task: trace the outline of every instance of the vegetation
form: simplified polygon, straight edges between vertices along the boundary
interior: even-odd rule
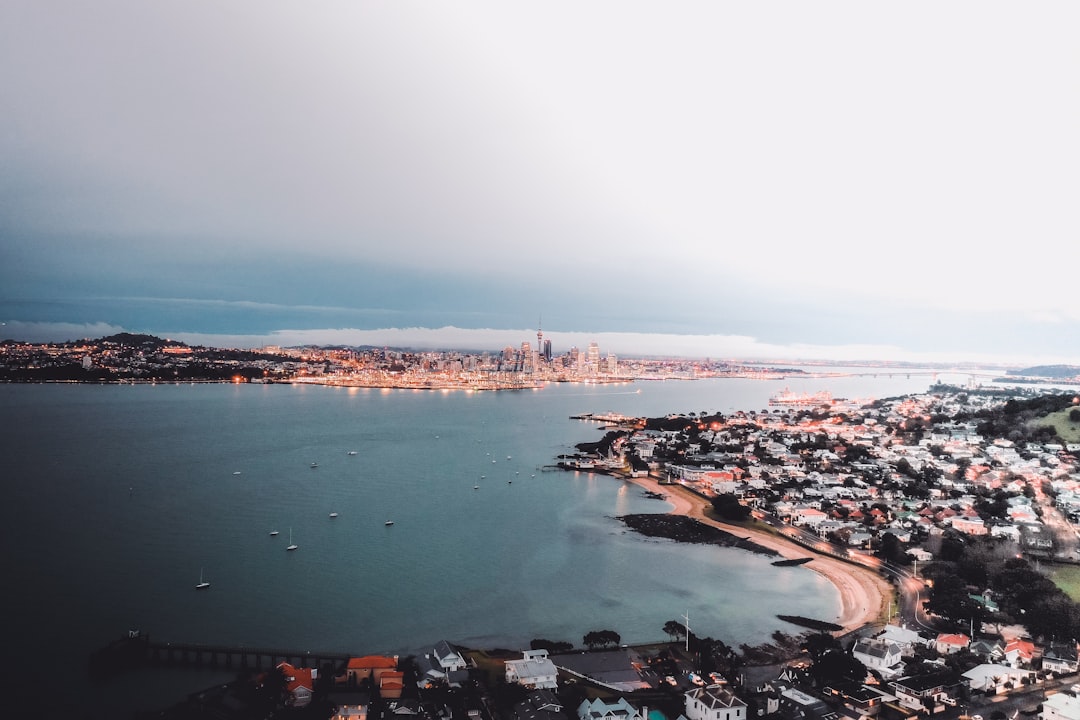
[[[599,631],[591,631],[585,634],[583,638],[583,644],[590,649],[595,649],[596,647],[617,646],[621,643],[621,636],[616,632],[609,630],[601,630]]]
[[[1026,559],[1013,556],[1004,557],[996,541],[991,539],[966,539],[948,535],[943,541],[939,559],[921,571],[932,584],[930,596],[926,604],[927,610],[953,622],[959,630],[988,621],[1024,624],[1033,636],[1046,639],[1061,638],[1080,638],[1080,606],[1047,575],[1034,568]],[[987,594],[992,596],[998,609],[990,610],[984,600]]]

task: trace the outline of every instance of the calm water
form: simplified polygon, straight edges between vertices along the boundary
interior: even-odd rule
[[[684,546],[627,533],[614,515],[666,511],[669,506],[607,476],[541,471],[575,443],[600,437],[598,425],[569,420],[570,414],[612,411],[638,415],[765,408],[769,395],[785,387],[798,392],[828,389],[837,397],[884,397],[926,390],[929,376],[880,376],[826,380],[650,382],[627,385],[551,385],[540,391],[489,393],[389,391],[278,385],[0,386],[5,551],[1,560],[12,624],[6,645],[10,669],[32,667],[30,689],[46,684],[45,668],[60,655],[80,669],[85,654],[136,627],[160,639],[371,653],[421,653],[442,638],[469,646],[524,648],[537,637],[578,643],[589,630],[612,629],[628,643],[662,640],[664,623],[688,612],[694,632],[734,643],[762,643],[779,625],[777,612],[833,620],[839,611],[837,592],[808,568],[773,568],[768,559],[738,550]],[[148,674],[140,701],[156,708],[205,682],[193,672],[177,682],[175,673],[160,691]],[[95,692],[109,698],[128,675]],[[213,587],[195,591],[201,571]],[[290,533],[300,549],[286,553]]]

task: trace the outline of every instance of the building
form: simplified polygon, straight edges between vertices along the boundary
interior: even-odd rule
[[[531,650],[525,652],[521,660],[508,660],[505,664],[505,675],[507,683],[516,683],[529,688],[540,689],[557,689],[557,669],[553,662],[549,659],[547,650]]]
[[[747,720],[747,704],[732,693],[727,687],[720,685],[710,685],[702,687],[696,687],[685,693],[685,713],[687,720]]]
[[[617,701],[609,704],[600,699],[586,700],[579,705],[577,712],[578,720],[643,720],[639,712],[624,698],[620,697]]]
[[[1043,703],[1040,715],[1040,720],[1080,720],[1080,698],[1068,693],[1061,692],[1049,696]]]

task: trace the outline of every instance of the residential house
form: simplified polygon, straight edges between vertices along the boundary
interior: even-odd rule
[[[688,720],[747,720],[747,705],[725,686],[719,684],[693,688],[685,694],[685,715]]]
[[[970,639],[967,635],[942,633],[937,636],[934,645],[936,651],[940,654],[951,654],[962,651],[968,647],[970,643]]]
[[[335,684],[347,683],[351,685],[358,684],[367,679],[372,679],[377,686],[379,679],[384,672],[397,670],[398,656],[391,657],[371,655],[361,657],[351,657],[346,664],[345,673],[335,678]]]
[[[1042,670],[1058,674],[1076,673],[1080,667],[1080,659],[1076,642],[1068,643],[1052,643],[1044,649],[1042,657]]]
[[[999,639],[981,639],[971,642],[968,649],[971,653],[984,661],[984,662],[993,664],[1001,662],[1005,657],[1005,646]]]
[[[417,667],[417,683],[419,687],[430,687],[435,684],[445,683],[453,687],[460,687],[462,682],[468,679],[467,664],[463,656],[446,641],[440,641],[434,648],[432,652],[416,658],[415,663]]]
[[[370,704],[370,698],[367,693],[353,692],[335,692],[328,695],[327,702],[334,711],[329,720],[367,720]]]
[[[886,625],[883,631],[877,636],[881,639],[888,640],[899,646],[901,651],[902,656],[909,657],[914,656],[916,647],[925,647],[929,644],[926,639],[916,631],[895,625]]]
[[[889,640],[880,638],[859,638],[852,648],[852,655],[870,670],[875,671],[883,677],[892,677],[899,673],[902,660],[902,651],[899,645]]]
[[[505,675],[507,683],[516,683],[529,688],[542,689],[557,689],[557,669],[553,662],[549,659],[547,650],[532,650],[524,652],[522,660],[509,660],[505,662]]]
[[[842,683],[833,685],[825,689],[826,694],[839,700],[850,713],[860,718],[872,717],[878,715],[884,705],[896,702],[896,696],[886,692],[879,687],[856,683]]]
[[[306,707],[311,701],[314,689],[314,682],[317,677],[317,670],[310,668],[296,668],[285,661],[276,666],[283,674],[285,682],[285,688],[288,695],[286,701],[288,705],[298,708]]]
[[[954,695],[957,684],[956,679],[949,670],[927,674],[912,675],[892,681],[889,684],[902,707],[933,713],[943,711],[946,705],[954,704]]]
[[[780,717],[784,720],[835,720],[839,715],[821,699],[794,688],[787,688],[780,692],[778,702]]]
[[[514,706],[512,720],[565,720],[566,717],[563,712],[564,708],[554,691],[547,689],[542,689],[530,693],[525,700]]]
[[[1015,638],[1007,642],[1004,651],[1005,661],[1010,665],[1017,668],[1024,667],[1030,667],[1035,657],[1035,645],[1030,641],[1019,638]]]
[[[404,672],[394,670],[381,673],[377,685],[379,688],[380,694],[383,699],[397,699],[401,698],[404,685]]]
[[[578,706],[577,713],[579,720],[643,720],[637,710],[625,698],[621,697],[613,703],[607,703],[598,698],[591,700],[585,700]]]

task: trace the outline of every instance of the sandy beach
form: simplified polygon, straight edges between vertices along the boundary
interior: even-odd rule
[[[886,613],[889,600],[893,595],[893,588],[887,581],[871,570],[835,558],[817,555],[803,547],[768,533],[716,521],[706,516],[704,511],[709,502],[679,485],[660,485],[653,477],[627,479],[648,491],[663,495],[666,502],[674,506],[670,513],[688,516],[740,537],[748,537],[755,543],[776,551],[784,558],[814,558],[804,565],[828,579],[838,589],[841,605],[840,613],[835,622],[843,627],[842,633],[850,632],[871,623],[880,622]]]

